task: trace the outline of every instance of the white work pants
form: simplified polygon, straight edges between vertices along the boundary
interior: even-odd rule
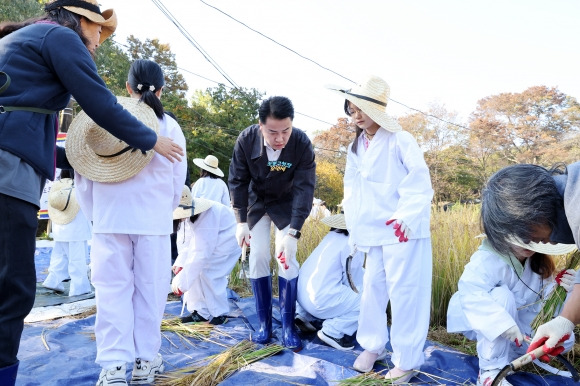
[[[91,256],[92,281],[95,288],[97,309],[95,327],[97,350],[96,362],[104,368],[109,368],[131,362],[138,358],[145,360],[153,360],[158,353],[161,343],[160,327],[167,300],[167,289],[170,283],[171,271],[171,251],[169,235],[158,236],[94,233]]]
[[[270,246],[271,232],[272,222],[268,215],[264,215],[252,229],[250,232],[251,237],[250,242],[250,255],[249,260],[250,278],[255,279],[271,275],[270,264],[272,257]],[[279,276],[289,280],[296,278],[299,272],[299,265],[295,256],[286,257],[286,263],[289,267],[286,271],[277,258]],[[279,246],[287,233],[290,226],[288,226],[281,230],[277,229],[274,225],[275,231],[275,245]]]
[[[431,241],[429,237],[421,239],[412,239],[407,242],[370,248],[367,255],[360,309],[357,340],[364,349],[374,353],[380,353],[389,340],[386,317],[387,303],[391,302],[392,321],[390,336],[393,353],[391,359],[394,365],[404,370],[417,369],[424,363],[423,350],[429,326],[431,299],[432,261]]]
[[[58,289],[63,288],[62,281],[70,277],[70,281],[69,296],[75,296],[85,294],[91,292],[91,286],[88,277],[87,263],[88,255],[88,245],[87,241],[72,241],[68,242],[56,241],[52,250],[49,268],[49,273],[43,284],[46,287]]]

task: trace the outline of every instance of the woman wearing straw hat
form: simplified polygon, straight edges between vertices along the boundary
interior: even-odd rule
[[[0,213],[3,218],[0,227],[0,249],[9,252],[0,254],[0,266],[7,268],[0,271],[0,384],[10,385],[15,382],[18,365],[17,355],[24,318],[32,307],[36,290],[34,260],[37,213],[45,179],[54,179],[55,166],[68,169],[64,149],[55,146],[58,127],[56,113],[66,107],[72,94],[83,109],[102,126],[134,147],[144,151],[152,149],[171,160],[178,160],[184,151],[168,138],[158,136],[119,105],[98,74],[92,55],[100,44],[115,31],[117,20],[112,8],[101,12],[97,0],[52,0],[44,2],[46,15],[17,23],[7,22],[0,24],[0,140],[0,202]]]
[[[92,237],[92,226],[80,208],[76,198],[76,191],[73,179],[69,178],[62,178],[69,170],[62,170],[61,179],[55,182],[51,187],[48,197],[48,211],[52,226],[52,236],[54,240],[48,271],[49,273],[42,285],[47,288],[62,292],[64,288],[62,281],[70,276],[70,284],[68,296],[76,296],[88,293],[92,291],[88,276],[87,261],[89,256],[88,249],[88,242]]]
[[[77,196],[82,209],[93,222],[93,238],[91,254],[91,278],[95,289],[97,312],[95,327],[97,350],[96,361],[102,368],[97,385],[126,384],[126,362],[133,362],[132,383],[152,383],[156,374],[164,370],[163,359],[158,352],[161,345],[160,327],[167,298],[167,289],[171,279],[171,259],[170,236],[173,230],[172,212],[179,204],[186,172],[186,160],[173,163],[160,155],[152,152],[131,151],[131,147],[115,138],[100,127],[85,114],[81,113],[71,123],[67,137],[67,155],[76,172]],[[143,122],[161,135],[171,138],[181,147],[185,147],[185,138],[177,122],[165,114],[160,99],[164,83],[164,75],[159,65],[153,61],[140,59],[133,62],[128,73],[127,89],[132,98],[118,97],[119,102]]]
[[[250,245],[250,276],[260,326],[251,336],[252,341],[263,344],[270,341],[272,330],[272,290],[270,262],[272,258],[270,250],[271,226],[275,224],[275,254],[278,264],[279,296],[282,327],[282,344],[286,347],[297,351],[302,348],[302,343],[295,329],[294,323],[299,265],[296,259],[297,245],[301,229],[310,212],[314,195],[315,173],[315,156],[310,139],[304,132],[292,126],[294,109],[291,101],[286,97],[276,96],[263,101],[259,109],[259,123],[246,128],[239,136],[235,145],[230,168],[228,184],[231,192],[232,203],[238,224],[236,234],[239,245]]]
[[[362,290],[364,253],[356,252],[351,258],[350,271],[347,273],[347,259],[350,254],[350,248],[348,244],[348,233],[343,213],[322,218],[321,222],[331,227],[330,231],[321,241],[302,265],[300,269],[298,284],[298,302],[296,324],[310,330],[314,327],[310,322],[313,318],[324,319],[322,327],[318,332],[318,336],[322,341],[330,346],[340,350],[350,350],[355,347],[350,337],[357,331],[360,301],[360,295],[351,288],[348,278],[350,274],[354,285]]]
[[[430,206],[433,195],[428,168],[424,160],[422,151],[409,133],[402,130],[398,122],[385,112],[390,92],[388,84],[381,78],[371,76],[350,90],[328,87],[345,98],[344,109],[356,127],[356,137],[348,149],[344,181],[344,210],[349,232],[351,248],[356,247],[367,254],[357,340],[364,349],[354,363],[354,368],[362,372],[370,372],[375,361],[386,356],[385,346],[389,339],[386,323],[387,303],[391,302],[392,320],[390,339],[393,350],[392,360],[395,366],[384,377],[395,383],[408,382],[424,362],[423,348],[429,326],[432,261],[430,233]]]
[[[542,308],[542,301],[551,290],[555,284],[560,285],[568,292],[572,291],[575,273],[573,269],[561,271],[554,280],[555,265],[550,255],[566,254],[575,249],[575,245],[529,244],[525,245],[514,241],[509,254],[501,254],[493,249],[488,240],[484,239],[465,267],[458,284],[458,290],[451,298],[447,314],[447,331],[452,332],[462,332],[467,338],[477,340],[477,350],[480,368],[477,380],[477,386],[490,385],[504,366],[525,353],[524,335],[531,336],[533,332],[531,323]],[[573,335],[565,344],[567,350],[571,349],[574,343]],[[505,379],[499,385],[506,386],[512,385]]]
[[[241,250],[235,238],[236,222],[231,208],[218,202],[201,198],[193,198],[185,192],[179,206],[173,213],[174,219],[181,219],[180,227],[184,227],[183,231],[178,230],[178,245],[186,242],[174,264],[173,270],[176,275],[172,282],[173,292],[178,295],[183,294],[184,307],[188,309],[190,315],[181,318],[183,323],[200,322],[208,322],[214,325],[226,323],[229,310],[227,290],[228,278],[239,258]],[[190,189],[185,186],[184,191]]]
[[[481,222],[488,239],[493,248],[504,255],[512,251],[512,240],[529,241],[547,243],[580,244],[580,212],[577,207],[580,200],[580,161],[569,165],[557,164],[548,169],[539,165],[527,164],[511,165],[496,172],[487,182],[482,194]],[[560,344],[574,334],[574,329],[580,320],[580,278],[580,272],[576,275],[574,288],[560,315],[543,325],[539,326],[528,350],[529,351],[542,346],[547,354],[555,356],[565,350]]]
[[[230,206],[230,199],[228,187],[222,178],[224,174],[218,166],[219,161],[214,155],[209,155],[204,158],[196,158],[193,160],[194,164],[200,167],[200,178],[196,181],[192,187],[191,193],[193,197],[200,198],[200,197],[219,202],[226,206]]]

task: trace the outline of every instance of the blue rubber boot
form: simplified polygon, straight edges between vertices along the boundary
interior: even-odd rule
[[[16,381],[17,373],[19,365],[19,361],[14,364],[6,367],[0,368],[0,385],[5,386],[14,386]]]
[[[250,279],[251,281],[253,293],[255,298],[256,310],[259,322],[259,330],[251,333],[250,338],[251,341],[261,344],[265,344],[270,341],[272,329],[272,288],[271,275],[256,279]]]
[[[297,285],[298,277],[289,280],[279,277],[279,299],[282,329],[282,344],[286,347],[296,352],[302,350],[302,343],[295,328],[294,322],[296,309]]]

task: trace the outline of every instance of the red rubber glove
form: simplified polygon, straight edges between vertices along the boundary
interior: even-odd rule
[[[574,287],[575,283],[576,270],[572,269],[566,269],[568,270],[563,270],[559,272],[555,278],[556,283],[565,289],[567,293],[571,292]]]
[[[388,226],[394,222],[396,223],[393,226],[393,227],[395,231],[395,236],[399,238],[399,242],[407,242],[410,231],[406,224],[401,220],[393,219],[391,219],[386,222],[387,227]]]

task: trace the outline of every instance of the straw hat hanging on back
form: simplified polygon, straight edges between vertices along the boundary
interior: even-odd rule
[[[397,132],[402,130],[402,128],[396,119],[393,118],[386,113],[386,109],[390,94],[390,88],[384,80],[376,76],[371,75],[360,84],[348,89],[330,85],[325,87],[330,90],[341,95],[355,105],[375,122],[385,129],[391,132]]]
[[[181,197],[179,206],[174,210],[173,215],[174,220],[186,218],[203,212],[207,210],[213,206],[217,202],[211,200],[200,198],[196,198],[192,199],[191,191],[188,187],[184,185]]]
[[[83,111],[75,117],[68,130],[65,149],[68,159],[75,171],[93,181],[100,182],[120,182],[128,179],[136,175],[150,162],[154,155],[154,151],[150,150],[146,152],[131,147],[99,126]],[[120,104],[144,124],[159,133],[159,121],[153,110],[147,105],[134,98],[117,96],[117,100]]]
[[[48,212],[50,220],[55,224],[64,225],[73,221],[80,209],[80,207],[76,199],[73,180],[69,178],[65,178],[55,181],[52,185],[48,197]]]
[[[214,156],[213,155],[209,155],[204,158],[206,159],[197,158],[193,160],[194,164],[201,168],[214,174],[220,177],[224,177],[224,173],[218,168],[218,163],[219,163],[218,159]]]
[[[78,15],[84,16],[89,20],[97,24],[102,26],[102,29],[99,43],[101,44],[116,30],[117,24],[117,17],[113,9],[108,9],[102,12],[100,10],[98,0],[52,0],[45,4],[45,10],[47,13],[59,8],[63,8]]]

